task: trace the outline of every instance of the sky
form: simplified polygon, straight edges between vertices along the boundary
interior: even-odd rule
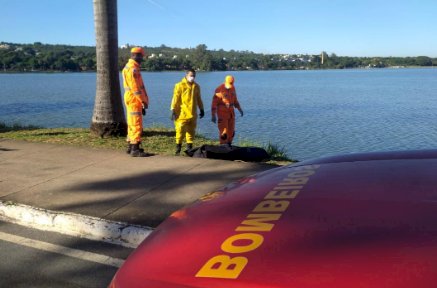
[[[281,54],[318,54],[323,51],[341,56],[374,57],[389,57],[424,56],[437,57],[437,0],[431,0],[180,0],[118,0],[118,38],[119,46],[126,44],[154,47],[163,45],[180,48],[193,48],[200,44],[205,44],[211,51],[219,49]],[[95,40],[92,0],[0,0],[0,42],[60,44],[94,46]]]

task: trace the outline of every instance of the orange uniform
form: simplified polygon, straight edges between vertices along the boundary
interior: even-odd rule
[[[142,78],[140,71],[140,64],[130,58],[122,72],[123,78],[123,85],[125,90],[124,101],[126,108],[128,127],[128,132],[127,141],[133,144],[137,144],[141,142],[141,135],[143,130],[142,119],[143,104],[146,109],[149,103],[148,97]]]
[[[234,86],[227,89],[224,82],[223,84],[216,88],[215,93],[213,97],[211,110],[213,119],[217,114],[218,121],[217,121],[219,132],[220,144],[231,144],[233,140],[235,132],[235,115],[234,108],[236,108],[241,111],[242,111],[239,103],[237,97],[236,91]]]

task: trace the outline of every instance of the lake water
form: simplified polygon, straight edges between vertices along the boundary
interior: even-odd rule
[[[245,113],[244,117],[237,116],[236,133],[236,143],[248,140],[262,144],[270,142],[284,148],[292,158],[302,160],[317,157],[343,153],[431,148],[437,148],[437,69],[372,69],[364,70],[276,71],[234,72],[238,97]],[[89,127],[94,105],[96,73],[65,73],[39,74],[0,74],[0,122],[38,125],[46,127]],[[173,127],[169,110],[174,84],[183,77],[184,72],[162,72],[158,73],[142,73],[151,102],[144,123],[146,127],[155,125]],[[229,72],[198,73],[196,81],[200,84],[207,117],[198,121],[198,132],[212,138],[217,138],[217,127],[210,120],[210,108],[213,91]]]

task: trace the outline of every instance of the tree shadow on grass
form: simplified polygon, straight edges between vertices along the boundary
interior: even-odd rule
[[[41,132],[33,134],[35,136],[52,136],[67,135],[71,133],[61,132]]]
[[[27,130],[34,130],[41,129],[41,127],[31,125],[27,126],[25,126],[18,124],[8,125],[0,122],[0,133],[4,133],[9,132]]]
[[[15,151],[18,149],[12,149],[4,148],[0,147],[0,151],[7,152],[11,151]]]
[[[174,137],[175,135],[175,131],[143,131],[142,136],[148,137],[159,136]]]

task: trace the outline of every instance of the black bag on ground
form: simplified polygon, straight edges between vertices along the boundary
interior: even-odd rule
[[[192,157],[201,158],[219,159],[226,160],[240,160],[248,162],[260,162],[269,160],[270,157],[267,152],[263,148],[255,147],[243,147],[223,145],[202,145],[201,147],[197,147],[190,150],[186,151],[186,154]]]

